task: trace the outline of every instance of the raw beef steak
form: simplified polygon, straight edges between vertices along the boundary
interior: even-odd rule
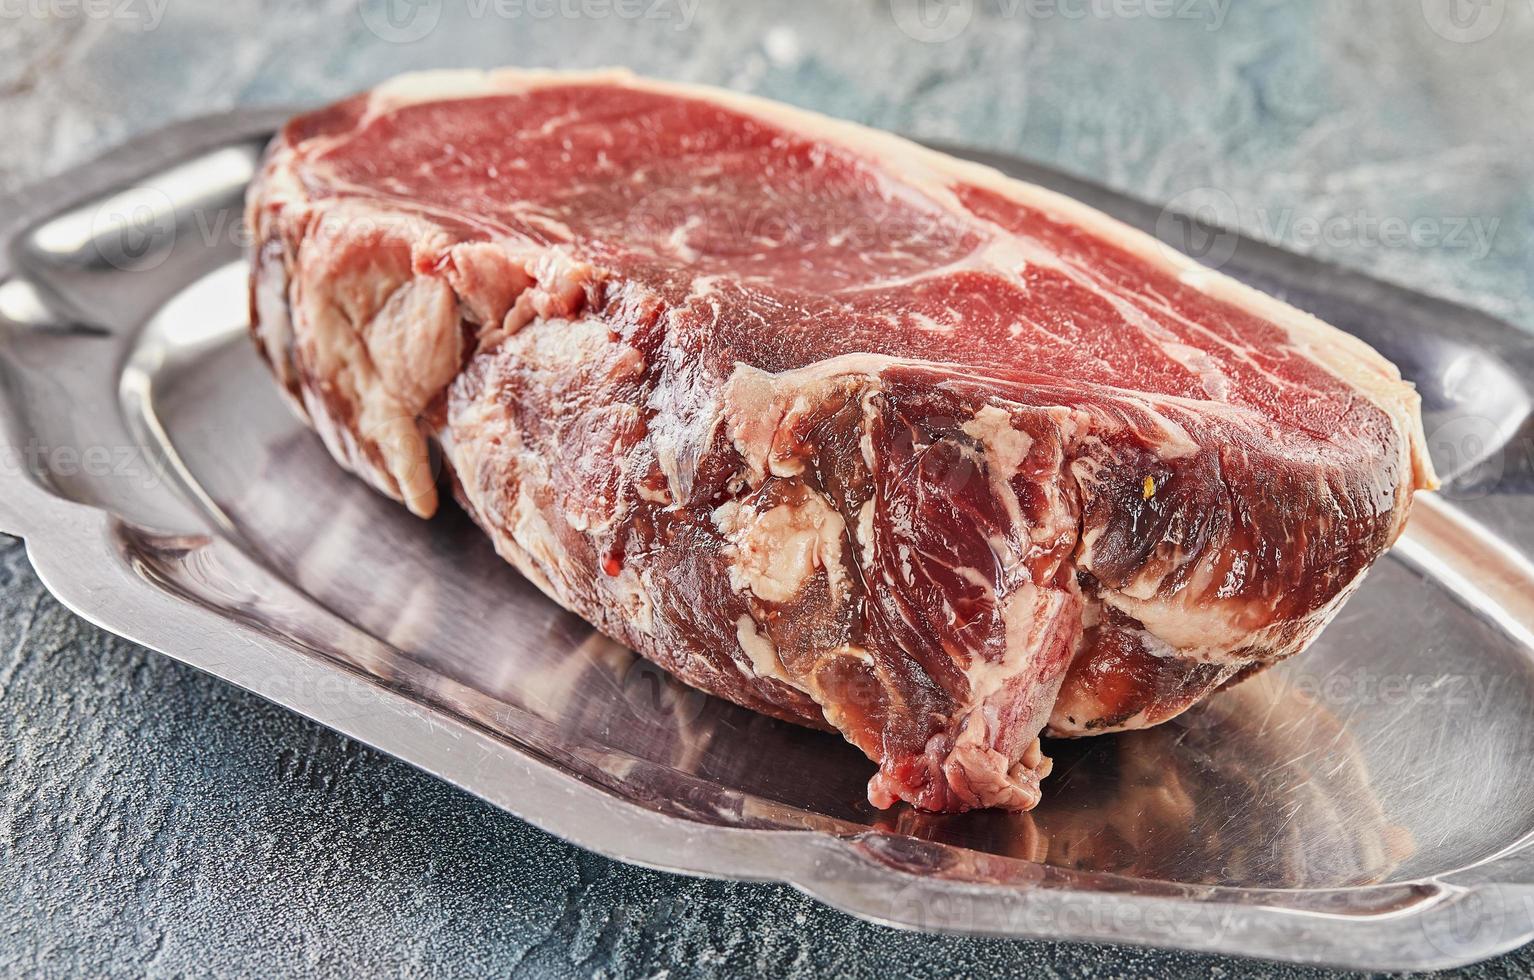
[[[623,74],[506,72],[411,75],[289,123],[250,192],[253,333],[277,378],[341,463],[424,517],[438,508],[434,442],[456,496],[506,558],[557,601],[693,685],[774,716],[838,730],[878,764],[869,799],[936,810],[1035,806],[1049,765],[1037,739],[1153,726],[1220,686],[1303,649],[1403,528],[1414,490],[1432,485],[1413,388],[1375,351],[1319,321],[1204,268],[1079,203],[875,131],[723,91],[649,82]]]

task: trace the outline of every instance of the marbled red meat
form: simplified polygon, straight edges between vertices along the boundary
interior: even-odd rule
[[[434,442],[457,498],[509,560],[557,601],[695,686],[780,718],[837,729],[879,765],[869,797],[936,810],[1034,806],[1049,765],[1038,738],[1137,728],[1163,721],[1222,684],[1303,649],[1402,529],[1414,490],[1431,484],[1414,393],[1393,366],[1357,340],[1183,258],[1082,205],[890,136],[756,99],[619,75],[502,72],[413,75],[292,122],[275,142],[251,194],[253,333],[278,379],[339,461],[423,517],[438,507]]]

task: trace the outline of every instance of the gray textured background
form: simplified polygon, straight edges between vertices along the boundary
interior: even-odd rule
[[[410,67],[626,64],[642,72],[745,89],[904,132],[1022,153],[1152,199],[1200,209],[1257,235],[1482,307],[1529,328],[1534,318],[1534,0],[1398,0],[1297,3],[1256,0],[857,0],[762,3],[686,0],[398,0],[386,4],[120,0],[0,0],[0,191],[15,190],[164,122],[237,104],[328,100]],[[825,910],[783,887],[691,881],[625,867],[575,849],[401,764],[78,621],[45,594],[16,542],[0,538],[0,970],[42,975],[421,974],[683,975],[725,973],[888,975],[1321,975],[1263,964],[1083,945],[967,941],[893,933]],[[1534,974],[1534,953],[1527,949],[1473,971],[1482,977]]]

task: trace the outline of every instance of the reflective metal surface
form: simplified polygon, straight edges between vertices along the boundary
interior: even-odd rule
[[[192,123],[152,137],[2,206],[6,247],[0,272],[0,527],[24,536],[43,581],[81,615],[389,751],[573,841],[621,859],[697,874],[782,879],[856,915],[919,929],[1157,944],[1371,968],[1437,967],[1486,957],[1534,938],[1534,553],[1534,339],[1476,313],[1314,263],[1011,159],[985,161],[1087,200],[1369,339],[1420,384],[1434,459],[1450,481],[1442,496],[1423,495],[1406,537],[1308,654],[1153,731],[1052,745],[1057,763],[1038,811],[941,816],[870,809],[862,793],[872,765],[837,738],[773,721],[686,689],[544,599],[455,511],[424,524],[345,475],[283,405],[247,341],[238,198],[277,112]]]

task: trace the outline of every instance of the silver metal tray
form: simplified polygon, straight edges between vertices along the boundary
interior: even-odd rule
[[[1534,939],[1534,565],[1534,340],[1480,314],[1295,256],[1017,160],[967,154],[1088,201],[1368,339],[1420,384],[1435,459],[1450,481],[1442,495],[1422,495],[1407,535],[1310,653],[1153,731],[1053,745],[1058,764],[1038,811],[941,817],[868,808],[862,792],[871,764],[837,738],[771,721],[684,688],[542,598],[455,512],[421,523],[343,474],[280,402],[247,342],[239,200],[265,140],[283,113],[258,111],[177,125],[0,205],[0,527],[25,537],[34,566],[58,599],[91,621],[269,698],[414,764],[576,843],[626,861],[692,874],[783,880],[851,914],[906,927],[978,934],[1140,943],[1368,968],[1429,968],[1475,961]]]

